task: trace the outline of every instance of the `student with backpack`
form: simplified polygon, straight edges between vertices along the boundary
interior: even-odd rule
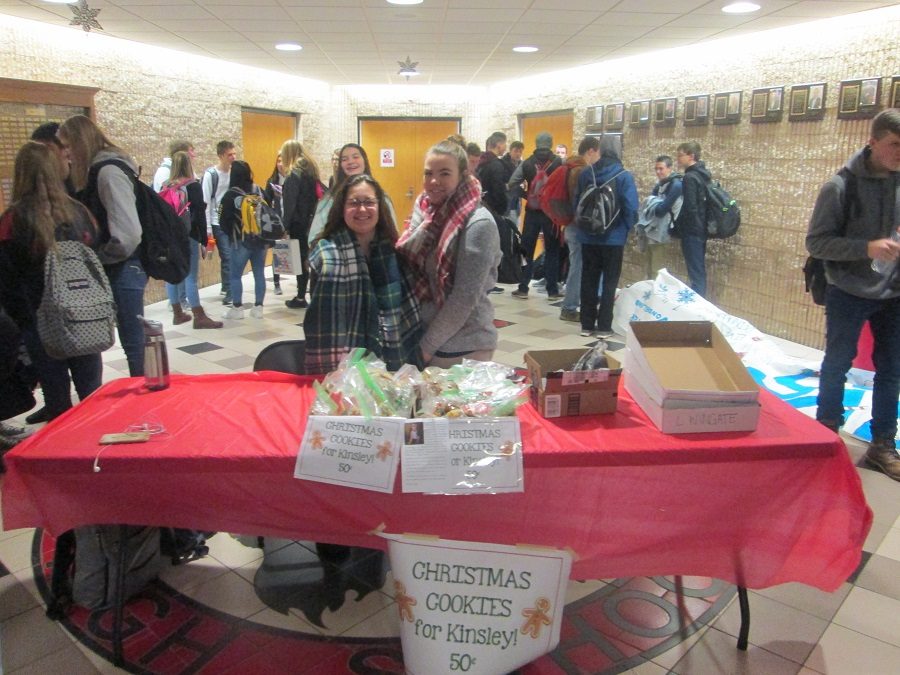
[[[59,130],[59,139],[68,150],[71,163],[71,179],[81,201],[88,207],[98,224],[100,245],[97,254],[108,275],[116,306],[117,332],[128,363],[129,372],[132,377],[142,376],[144,369],[144,343],[143,328],[138,318],[144,311],[143,300],[147,277],[139,251],[142,233],[136,202],[135,183],[139,168],[134,160],[122,149],[116,146],[91,119],[83,115],[75,115],[64,121]],[[120,164],[105,164],[96,171],[95,190],[88,190],[91,167],[109,160],[116,160],[130,168],[130,176]]]
[[[574,203],[578,204],[574,223],[569,227],[577,227],[576,236],[582,251],[581,304],[581,336],[607,338],[613,335],[612,327],[613,309],[617,285],[620,277],[625,245],[630,230],[637,220],[638,198],[634,178],[630,172],[624,170],[620,159],[618,141],[615,137],[604,135],[600,141],[600,159],[590,167],[582,171]],[[598,305],[598,288],[602,276],[602,284]],[[586,210],[585,206],[590,201],[594,209]],[[597,197],[592,203],[591,194]]]
[[[227,140],[222,140],[217,143],[216,150],[218,160],[217,164],[207,168],[202,178],[203,200],[206,204],[207,212],[207,221],[215,240],[220,259],[220,271],[222,303],[230,306],[232,299],[230,290],[230,267],[231,243],[219,225],[219,215],[221,199],[229,185],[229,175],[231,164],[236,160],[236,150],[234,144]]]
[[[540,207],[541,194],[550,175],[562,164],[561,160],[553,151],[553,140],[551,134],[543,132],[536,136],[536,148],[533,154],[516,168],[507,185],[512,190],[524,180],[528,183],[526,194],[526,204],[522,242],[522,249],[525,260],[522,278],[517,289],[512,292],[512,296],[519,299],[527,299],[533,272],[534,252],[539,234],[543,233],[545,252],[545,269],[546,287],[549,300],[557,300],[561,298],[558,287],[560,252],[560,239],[551,220]]]
[[[262,191],[253,182],[252,170],[246,161],[236,160],[231,167],[229,186],[222,199],[219,220],[220,226],[231,241],[231,274],[230,283],[233,306],[226,311],[224,318],[238,320],[245,318],[242,303],[242,274],[249,260],[253,274],[255,301],[250,313],[253,318],[263,318],[263,304],[266,291],[265,280],[265,262],[267,243],[260,237],[246,232],[249,218],[248,209],[244,209],[244,200],[250,195],[261,195]]]
[[[682,207],[675,221],[675,235],[681,239],[681,246],[691,287],[699,296],[706,297],[707,291],[707,278],[705,262],[708,234],[706,211],[706,187],[712,177],[701,158],[701,145],[694,141],[688,141],[677,146],[676,158],[679,168],[683,170],[682,187]]]
[[[46,414],[41,421],[49,421],[72,407],[71,386],[72,381],[81,400],[101,385],[102,365],[100,351],[64,358],[53,358],[47,353],[38,330],[38,311],[44,297],[46,257],[57,254],[58,242],[74,242],[81,248],[98,246],[96,225],[85,207],[67,195],[56,158],[45,144],[28,141],[18,152],[15,160],[12,203],[0,218],[0,302],[21,331],[29,355],[35,368],[43,391]],[[109,338],[112,310],[110,306],[106,331]],[[103,274],[96,257],[87,252],[96,262],[96,272]]]
[[[184,223],[190,237],[190,271],[184,281],[179,284],[166,283],[167,296],[173,310],[173,324],[178,325],[192,320],[194,329],[213,329],[222,328],[223,323],[207,316],[200,302],[198,285],[199,281],[199,261],[202,253],[205,257],[205,249],[207,238],[206,208],[200,183],[194,176],[191,158],[188,152],[180,151],[173,154],[169,179],[162,183],[160,194],[175,210]],[[185,312],[181,302],[181,297],[186,297],[191,308],[192,314]]]

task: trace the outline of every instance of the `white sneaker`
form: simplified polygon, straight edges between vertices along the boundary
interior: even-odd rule
[[[255,305],[250,311],[250,315],[254,318],[259,319],[263,318],[263,306],[259,305]]]
[[[244,311],[242,307],[231,307],[225,312],[224,317],[226,319],[240,320],[244,319]]]
[[[610,338],[614,336],[614,332],[612,331],[596,331],[595,336],[601,339],[606,339]]]

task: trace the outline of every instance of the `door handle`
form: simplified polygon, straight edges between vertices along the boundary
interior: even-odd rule
[[[414,192],[413,187],[409,187],[405,195],[406,199],[413,199],[415,195]]]

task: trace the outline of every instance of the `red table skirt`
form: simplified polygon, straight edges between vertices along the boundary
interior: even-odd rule
[[[293,479],[294,463],[313,394],[309,379],[274,373],[176,376],[169,390],[148,393],[135,378],[111,382],[5,456],[8,472],[2,489],[5,528],[42,526],[56,533],[87,523],[126,523],[177,526],[383,548],[373,530],[430,534],[453,539],[570,547],[577,555],[572,578],[606,578],[635,575],[693,574],[716,577],[754,589],[795,580],[830,591],[836,589],[857,566],[872,516],[864,500],[859,479],[840,438],[763,391],[760,425],[756,432],[671,436],[658,432],[622,389],[616,415],[543,421],[529,404],[519,409],[525,456],[525,492],[516,494],[451,496],[411,494],[385,494]],[[98,437],[138,423],[159,424],[166,430],[145,444],[99,446]]]

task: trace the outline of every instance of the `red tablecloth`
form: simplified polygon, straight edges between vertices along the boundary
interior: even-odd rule
[[[763,391],[760,424],[756,432],[672,436],[659,433],[622,389],[619,411],[613,415],[543,421],[529,404],[519,409],[525,452],[525,492],[518,494],[457,496],[402,494],[398,484],[391,495],[294,479],[292,472],[313,394],[309,379],[268,372],[226,375],[174,376],[169,390],[146,392],[137,378],[113,381],[6,455],[7,473],[3,486],[3,513],[5,528],[40,526],[55,532],[90,523],[154,524],[286,537],[373,547],[384,546],[372,529],[440,535],[445,538],[572,547],[577,555],[572,578],[605,578],[634,575],[691,574],[713,576],[755,589],[794,580],[829,590],[837,588],[857,566],[871,519],[856,472],[839,437]],[[161,424],[166,432],[143,444],[100,446],[99,436],[139,423]]]

